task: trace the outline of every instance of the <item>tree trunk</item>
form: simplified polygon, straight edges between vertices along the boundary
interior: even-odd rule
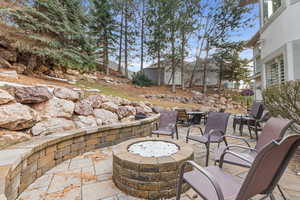
[[[28,74],[32,74],[35,69],[37,66],[37,56],[33,54],[31,54],[29,60],[28,59],[28,64],[26,70],[26,72],[24,73]]]
[[[174,33],[175,30],[173,28],[171,35],[171,39],[172,45],[171,43],[172,48],[171,46],[172,50],[172,92],[174,93],[176,92],[175,77],[175,66],[176,68],[175,63],[175,37],[174,39],[175,35],[175,31]]]
[[[203,93],[205,94],[207,91],[207,73],[208,57],[209,53],[208,44],[206,50],[206,55],[203,67]]]
[[[122,73],[121,63],[122,61],[122,48],[123,36],[123,32],[124,16],[124,7],[122,4],[121,20],[121,28],[120,33],[119,48],[119,53],[118,68],[118,72],[121,73]]]
[[[200,57],[197,56],[196,59],[195,63],[191,76],[189,84],[190,89],[193,85],[194,75],[195,75],[196,69],[198,65]]]
[[[125,0],[125,34],[124,32],[125,36],[125,75],[127,79],[128,77],[128,3],[127,1],[129,0]]]
[[[184,74],[184,61],[185,55],[184,57],[185,51],[185,34],[183,30],[182,34],[181,49],[181,86],[183,91],[185,89]]]
[[[106,31],[105,31],[104,50],[104,64],[106,71],[106,75],[109,75],[109,60],[108,60],[109,58],[108,53],[109,55],[108,48],[109,50],[108,45],[108,39]]]
[[[145,7],[145,0],[142,0],[142,20],[141,24],[142,22],[141,27],[141,61],[140,70],[143,71],[144,55],[144,23]]]
[[[221,89],[223,77],[223,62],[221,61],[220,65],[219,69],[220,67],[219,71],[220,69],[219,73],[219,77],[218,90],[219,94],[221,91]]]
[[[158,71],[158,85],[161,86],[161,80],[162,82],[161,77],[161,59],[160,61],[161,57],[161,53],[159,48],[158,51],[157,63]]]

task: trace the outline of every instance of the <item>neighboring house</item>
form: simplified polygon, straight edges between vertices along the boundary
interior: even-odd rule
[[[260,23],[261,27],[259,32],[249,41],[248,45],[254,48],[255,74],[252,78],[256,81],[255,85],[256,89],[256,96],[257,100],[262,100],[260,88],[262,89],[272,85],[292,80],[300,80],[300,4],[300,0],[255,0],[250,1],[245,0],[246,3],[258,2],[260,6]]]
[[[160,74],[161,78],[161,84],[164,85],[172,85],[172,71],[171,64],[170,62],[162,61],[160,71],[156,64],[152,65],[149,67],[144,69],[145,74],[153,83],[157,85],[158,83],[158,78]],[[213,86],[217,85],[219,76],[218,67],[211,61],[210,61],[207,68],[207,85],[209,86]],[[183,75],[185,86],[188,86],[195,64],[195,62],[185,62],[184,65],[184,77]],[[194,85],[199,86],[201,86],[203,82],[203,67],[197,67],[195,72],[194,79]],[[181,68],[177,65],[175,72],[175,84],[177,85],[181,85]],[[199,63],[200,66],[203,66],[203,60],[202,63]]]

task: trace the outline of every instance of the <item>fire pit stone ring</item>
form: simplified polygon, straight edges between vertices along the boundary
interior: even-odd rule
[[[166,138],[148,137],[146,138],[142,138],[129,140],[118,145],[113,152],[113,180],[116,186],[122,191],[132,196],[145,199],[154,199],[171,198],[176,195],[176,186],[180,167],[183,162],[187,160],[193,160],[194,154],[192,146],[181,141],[173,140]],[[183,186],[183,191],[186,191],[190,188],[186,185]],[[187,170],[191,170],[191,168],[187,168]]]

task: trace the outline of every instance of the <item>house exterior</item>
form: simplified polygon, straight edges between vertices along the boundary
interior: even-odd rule
[[[251,1],[244,1],[250,3],[257,2],[260,6],[260,24],[261,26],[259,32],[249,41],[248,46],[253,47],[254,73],[253,80],[255,80],[254,88],[256,92],[256,100],[262,100],[261,90],[272,85],[292,80],[300,80],[300,4],[300,0],[261,0]]]
[[[161,64],[161,68],[159,69],[156,64],[150,66],[150,67],[143,69],[144,73],[154,84],[158,85],[158,80],[160,75],[161,83],[163,85],[172,85],[172,72],[171,63],[169,62],[163,61]],[[210,86],[214,86],[218,84],[219,75],[218,68],[214,63],[213,61],[210,61],[207,68],[207,85]],[[184,65],[184,75],[183,75],[185,86],[189,85],[189,82],[196,63],[194,62],[185,62]],[[200,68],[197,67],[194,77],[194,85],[197,86],[201,86],[203,82],[203,68],[198,69]],[[175,84],[177,85],[181,85],[182,74],[181,69],[180,67],[176,67],[175,70]],[[198,64],[202,65],[201,63]]]

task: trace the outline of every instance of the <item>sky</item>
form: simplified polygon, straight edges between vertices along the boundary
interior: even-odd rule
[[[254,7],[253,8],[249,14],[249,15],[253,16],[254,20],[253,23],[253,27],[242,30],[238,32],[233,32],[231,37],[230,40],[235,41],[246,41],[251,39],[256,33],[259,29],[259,8],[258,4],[255,4],[250,6]],[[191,40],[190,45],[190,47],[189,51],[191,52],[189,56],[186,60],[191,61],[195,60],[195,56],[196,50],[198,45],[196,41]],[[128,70],[136,72],[140,70],[140,60],[141,59],[137,58],[133,60],[132,60],[130,69]],[[241,52],[240,56],[243,58],[252,59],[252,49],[247,49],[242,52]],[[149,62],[144,63],[144,66],[147,67],[151,65],[153,63],[148,61]]]

